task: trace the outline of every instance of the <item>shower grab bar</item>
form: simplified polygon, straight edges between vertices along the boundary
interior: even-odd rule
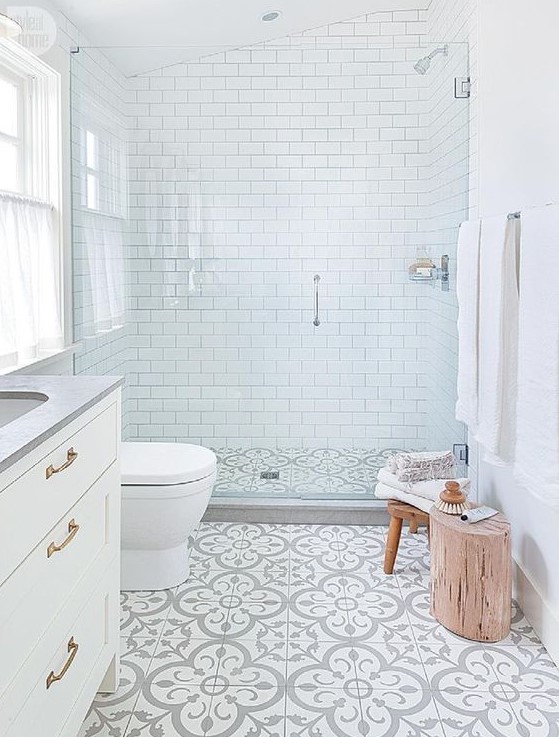
[[[321,278],[318,274],[314,276],[314,286],[315,308],[315,314],[313,324],[316,327],[320,326],[319,311],[319,285]]]

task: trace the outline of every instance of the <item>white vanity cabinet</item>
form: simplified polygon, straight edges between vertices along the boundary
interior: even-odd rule
[[[114,691],[118,685],[119,659],[120,479],[120,389],[114,389],[0,473],[0,681],[0,736],[5,737],[76,737],[97,691]]]

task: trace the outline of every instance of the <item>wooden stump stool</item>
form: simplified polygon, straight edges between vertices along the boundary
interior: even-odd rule
[[[481,522],[469,524],[458,517],[449,515],[433,509],[431,513],[431,613],[443,626],[461,637],[482,642],[495,642],[505,638],[511,630],[512,569],[510,525],[502,514]]]
[[[410,532],[416,533],[420,524],[425,525],[429,528],[429,515],[421,510],[408,504],[394,500],[389,500],[387,506],[391,519],[385,553],[384,568],[384,572],[389,575],[393,573],[396,558],[400,541],[403,522],[406,519],[409,523]]]

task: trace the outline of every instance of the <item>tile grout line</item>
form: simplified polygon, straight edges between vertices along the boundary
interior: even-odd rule
[[[353,665],[357,697],[361,719],[365,723],[365,715],[363,703],[361,695],[361,690],[359,687],[359,673],[358,675],[356,660],[354,660]],[[341,577],[344,596],[346,598],[348,597],[348,593],[346,585],[346,580],[342,570],[340,573]],[[339,526],[335,526],[338,528],[336,532],[336,536],[338,543],[342,543],[339,536]],[[343,564],[343,560],[338,546],[338,555],[340,563]],[[350,626],[350,620],[349,615],[346,610],[347,625]],[[352,649],[355,645],[353,636],[350,639]],[[356,649],[356,656],[358,651]]]

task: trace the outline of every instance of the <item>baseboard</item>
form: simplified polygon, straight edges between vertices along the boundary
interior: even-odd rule
[[[555,611],[536,588],[519,564],[514,560],[513,571],[513,579],[514,595],[529,622],[533,627],[554,662],[559,666],[559,612]]]
[[[377,501],[360,502],[346,501],[316,501],[264,499],[258,500],[247,498],[213,498],[204,516],[204,521],[215,522],[289,524],[332,524],[365,525],[387,525],[389,520],[385,502]]]

